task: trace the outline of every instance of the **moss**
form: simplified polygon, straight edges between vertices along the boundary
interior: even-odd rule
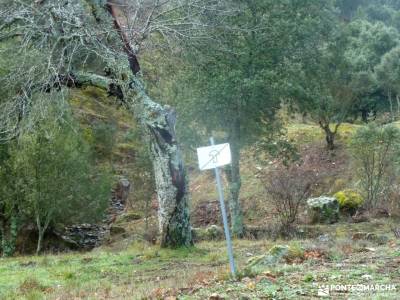
[[[336,193],[334,196],[338,201],[339,203],[340,209],[345,210],[355,211],[358,208],[364,203],[364,198],[356,191],[350,189],[346,189]]]

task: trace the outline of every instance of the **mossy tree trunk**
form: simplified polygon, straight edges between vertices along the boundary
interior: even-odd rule
[[[189,246],[193,244],[192,240],[189,207],[189,195],[187,185],[187,177],[183,163],[182,156],[176,139],[175,128],[176,119],[175,110],[168,106],[162,106],[150,99],[138,81],[136,87],[137,96],[135,100],[140,106],[140,110],[134,110],[137,118],[140,119],[148,138],[150,146],[150,154],[152,159],[159,206],[158,215],[160,235],[160,242],[162,247],[168,247]]]
[[[98,5],[103,6],[112,18],[114,27],[120,38],[127,58],[127,62],[133,75],[128,89],[124,91],[122,96],[133,112],[135,117],[141,124],[148,139],[155,177],[156,188],[159,206],[158,211],[161,247],[176,247],[193,245],[192,239],[189,212],[189,196],[187,186],[187,179],[182,158],[176,138],[175,131],[176,118],[174,110],[167,106],[162,106],[151,99],[147,94],[138,77],[140,66],[135,50],[126,34],[124,27],[124,21],[120,20],[121,12],[125,6],[120,6],[113,1],[92,1],[90,3],[98,20],[106,15],[97,13]],[[110,91],[112,86],[115,91],[115,83],[109,83],[105,80],[93,80],[89,78],[89,82],[104,86]],[[106,18],[100,22],[107,22]],[[122,92],[122,88],[117,90]]]

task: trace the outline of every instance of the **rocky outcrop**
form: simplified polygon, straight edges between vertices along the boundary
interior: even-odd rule
[[[109,229],[106,225],[88,224],[79,224],[66,227],[62,233],[58,233],[59,236],[73,248],[85,250],[89,250],[100,245],[103,240],[109,235]]]
[[[331,224],[337,222],[339,218],[339,203],[335,197],[321,196],[322,197],[312,198],[307,200],[308,212],[311,219],[312,223],[318,223]]]
[[[114,222],[117,216],[122,214],[125,210],[129,195],[131,188],[131,184],[128,179],[124,178],[125,177],[120,177],[115,187],[112,191],[109,208],[108,208],[104,223],[110,224]]]
[[[122,230],[118,227],[119,231],[114,227],[112,225],[118,216],[122,214],[125,210],[131,187],[130,181],[125,178],[121,177],[112,191],[112,195],[110,200],[110,204],[103,222],[99,224],[76,224],[66,227],[62,230],[53,232],[73,248],[84,250],[90,250],[102,244],[110,235],[110,230],[114,234]]]

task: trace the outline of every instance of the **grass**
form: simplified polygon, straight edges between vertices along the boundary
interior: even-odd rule
[[[121,299],[140,299],[153,289],[162,288],[183,287],[189,278],[199,272],[207,271],[226,264],[226,257],[220,254],[225,252],[223,243],[215,244],[206,243],[196,248],[186,248],[174,250],[168,249],[159,249],[158,247],[140,243],[134,243],[127,249],[123,251],[99,250],[81,254],[76,253],[72,254],[22,257],[5,259],[0,259],[0,299],[30,299],[33,293],[37,299],[57,298],[66,299],[77,297],[82,298],[107,298],[113,295]]]
[[[143,243],[135,242],[122,250],[107,248],[98,249],[87,253],[74,253],[55,255],[21,257],[0,259],[0,299],[164,299],[168,296],[180,299],[207,299],[213,294],[230,299],[316,299],[318,285],[327,284],[397,284],[400,289],[400,245],[390,233],[388,222],[377,221],[373,223],[321,225],[319,229],[332,237],[332,242],[322,243],[312,239],[285,241],[255,240],[234,240],[235,256],[240,274],[239,279],[235,281],[229,278],[228,265],[224,241],[202,242],[191,248],[173,249],[163,249]],[[290,260],[266,268],[255,274],[244,273],[246,262],[252,256],[264,254],[275,244],[287,244],[293,249]],[[378,245],[368,241],[353,241],[349,238],[355,232],[362,230],[390,236],[390,243]],[[397,295],[386,292],[378,294],[339,293],[335,299],[347,298],[356,299],[398,299]],[[323,253],[322,257],[314,253]],[[337,237],[336,232],[342,233]]]

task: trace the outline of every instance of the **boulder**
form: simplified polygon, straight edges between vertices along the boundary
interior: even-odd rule
[[[126,206],[131,188],[131,184],[130,184],[129,180],[123,177],[120,177],[116,185],[112,191],[110,202],[105,219],[103,221],[104,223],[109,224],[114,223],[117,217],[125,212]]]
[[[311,218],[312,223],[318,223],[331,224],[337,222],[339,217],[339,203],[335,197],[321,196],[322,197],[312,198],[307,200],[308,212]]]
[[[331,240],[331,238],[329,234],[323,234],[319,236],[318,236],[317,240],[322,243],[330,242]]]
[[[76,225],[68,226],[64,228],[63,232],[55,232],[60,238],[75,248],[89,250],[95,247],[100,245],[103,240],[109,235],[109,230],[107,226],[94,224],[78,224]]]
[[[211,240],[219,240],[224,238],[224,233],[223,229],[219,226],[215,225],[211,225],[205,228],[193,228],[192,226],[192,233],[193,239],[196,241]]]
[[[289,254],[289,246],[285,245],[275,245],[264,255],[257,256],[250,258],[247,262],[246,269],[253,272],[256,271],[256,272],[266,268],[267,267],[278,263],[283,260],[285,256]]]
[[[114,191],[114,195],[116,199],[119,199],[122,204],[126,204],[129,194],[131,186],[131,184],[129,180],[123,177],[121,177],[117,183],[115,188]]]
[[[212,225],[208,227],[207,226],[206,231],[207,237],[212,240],[216,239],[220,239],[223,238],[224,234],[223,229],[220,227],[216,225]]]

